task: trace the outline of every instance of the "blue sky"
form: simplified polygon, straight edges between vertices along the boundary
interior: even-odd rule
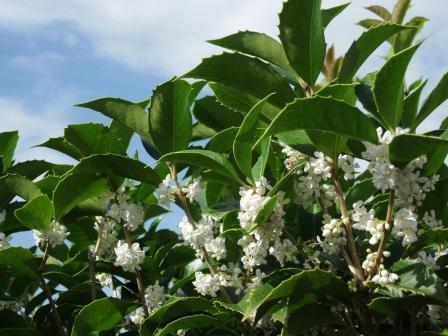
[[[67,1],[45,0],[1,0],[0,8],[0,131],[19,129],[21,137],[16,158],[21,161],[33,158],[43,158],[55,162],[67,162],[67,158],[50,150],[29,148],[51,137],[62,135],[64,126],[68,124],[87,122],[104,122],[108,120],[93,112],[73,107],[76,103],[104,96],[115,96],[130,100],[141,100],[149,97],[153,88],[159,83],[187,71],[200,62],[201,58],[220,50],[207,44],[205,40],[221,37],[245,29],[264,32],[275,37],[277,33],[278,13],[281,7],[281,0],[134,0],[130,1],[108,0],[75,0]],[[410,67],[409,79],[415,79],[423,75],[430,78],[426,90],[432,88],[448,67],[447,51],[448,30],[445,20],[446,0],[434,0],[430,1],[414,0],[415,4],[410,14],[427,16],[430,20],[422,34],[427,40],[417,53]],[[362,30],[353,24],[370,15],[363,7],[373,4],[380,4],[390,7],[394,0],[356,0],[329,28],[326,42],[335,44],[337,55],[342,54]],[[446,113],[446,104],[426,124],[425,128],[436,126]],[[381,64],[381,51],[361,70],[366,71]],[[324,8],[345,2],[336,0],[323,0]]]

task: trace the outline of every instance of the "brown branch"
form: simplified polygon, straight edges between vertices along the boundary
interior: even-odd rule
[[[180,184],[178,180],[176,165],[168,163],[168,167],[169,167],[172,178],[174,181],[178,190],[177,195],[177,199],[179,200],[180,206],[183,210],[191,226],[196,230],[196,224],[184,194],[182,193]],[[207,251],[203,246],[201,249],[202,254],[211,274],[214,275],[219,273],[218,271],[211,261]],[[220,290],[223,295],[228,303],[232,303],[233,302],[225,287],[220,286]]]
[[[55,302],[53,299],[51,292],[42,274],[43,268],[45,265],[48,258],[49,245],[47,241],[42,261],[37,271],[37,275],[42,288],[49,302],[53,317],[57,326],[60,336],[68,336],[67,332],[64,326],[61,318],[57,310]]]

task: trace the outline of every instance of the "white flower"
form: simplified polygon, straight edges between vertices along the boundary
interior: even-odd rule
[[[96,280],[99,282],[102,287],[108,287],[112,285],[112,275],[107,273],[97,273],[95,276]]]
[[[247,288],[249,289],[253,289],[258,287],[262,285],[263,281],[263,278],[267,275],[259,269],[256,269],[255,274],[253,274],[250,280],[251,282],[247,284]]]
[[[238,296],[244,288],[242,277],[242,269],[231,263],[227,266],[223,264],[220,268],[220,274],[219,274],[221,286],[227,287],[231,287],[235,289],[235,292]]]
[[[240,197],[241,195],[240,204],[240,210],[238,214],[238,218],[240,222],[241,228],[247,228],[253,223],[259,212],[265,203],[269,199],[261,195],[251,188],[246,189],[243,186],[240,190]],[[262,188],[262,186],[259,187]]]
[[[143,322],[145,318],[144,311],[143,307],[140,307],[138,308],[129,314],[129,317],[132,322],[133,323],[137,325],[141,325]]]
[[[135,272],[136,270],[140,270],[140,266],[143,261],[145,257],[145,252],[147,248],[142,250],[137,242],[134,242],[130,248],[128,244],[120,240],[117,245],[114,249],[116,256],[116,260],[114,265],[122,267],[124,271],[131,272]]]
[[[220,278],[218,274],[210,275],[212,274],[204,274],[201,272],[195,272],[195,281],[192,281],[196,291],[203,296],[207,296],[216,297],[216,294],[220,288]]]
[[[153,313],[159,308],[162,306],[166,299],[166,296],[164,287],[159,285],[158,281],[153,285],[148,286],[145,290],[145,300],[148,307],[148,310],[152,313]]]
[[[432,209],[429,213],[427,212],[424,213],[423,219],[424,225],[425,223],[428,227],[433,228],[441,227],[443,225],[441,220],[437,220],[436,217],[435,211],[433,210]]]
[[[5,209],[1,211],[0,214],[0,224],[1,224],[5,221],[6,215],[6,211]]]
[[[203,186],[201,181],[201,177],[197,177],[199,178],[194,178],[192,182],[187,185],[186,187],[182,188],[182,193],[184,193],[187,199],[188,198],[192,203],[192,201],[197,199],[202,191],[203,190]]]
[[[274,246],[269,247],[269,253],[275,257],[283,268],[285,262],[290,262],[299,263],[296,257],[297,251],[297,247],[288,239],[284,239],[282,242],[280,239],[276,239]]]
[[[37,230],[33,230],[33,237],[37,245],[45,241],[49,243],[53,247],[62,244],[69,234],[69,232],[67,232],[67,228],[63,225],[54,220],[49,224],[49,226],[46,230],[41,232]]]
[[[10,247],[10,245],[9,243],[12,238],[11,236],[8,236],[1,232],[0,233],[0,251],[1,249],[5,249],[9,247]]]
[[[286,154],[287,157],[284,162],[285,166],[288,170],[292,169],[305,159],[305,155],[291,147],[283,143],[279,143],[283,147],[282,152],[282,153]]]
[[[204,246],[207,252],[211,254],[211,256],[217,260],[221,260],[226,258],[227,250],[226,252],[225,239],[222,237],[216,237],[216,238],[209,240],[205,242]]]
[[[178,192],[178,188],[176,186],[174,181],[169,174],[168,174],[159,186],[155,191],[155,196],[158,200],[160,204],[168,208],[169,208],[170,204],[175,201],[175,196]]]
[[[352,180],[354,177],[355,169],[360,167],[359,166],[358,164],[354,162],[354,158],[352,156],[348,155],[340,155],[338,161],[338,166],[341,168],[344,173],[344,179],[348,181],[348,180]]]
[[[416,241],[417,241],[417,216],[413,213],[411,209],[403,208],[396,212],[394,220],[394,226],[392,232],[395,237],[399,238],[403,238],[402,242],[403,246],[408,245]]]
[[[322,247],[324,251],[329,254],[334,255],[338,254],[341,246],[345,246],[347,242],[345,229],[341,221],[337,219],[332,219],[328,214],[324,214],[322,224],[324,224],[322,228],[322,236],[325,238],[322,241],[318,236],[318,240]]]
[[[116,230],[117,224],[113,219],[97,216],[95,221],[94,228],[98,233],[98,237],[99,243],[98,248],[96,252],[96,260],[107,259],[110,257],[114,247],[118,239]],[[91,246],[91,251],[94,251],[95,246]]]
[[[271,185],[270,185],[267,180],[263,175],[258,182],[257,180],[255,183],[255,187],[256,185],[255,191],[256,193],[262,196],[267,192],[265,191],[272,189]]]
[[[372,278],[372,282],[379,283],[377,284],[384,285],[389,283],[393,283],[397,281],[398,281],[399,277],[398,275],[394,273],[390,273],[389,271],[385,269],[383,265],[380,265],[379,272]]]
[[[138,204],[130,203],[132,204],[128,204],[125,208],[124,215],[125,225],[130,231],[134,231],[140,226],[144,223],[144,208],[140,205],[142,204]]]

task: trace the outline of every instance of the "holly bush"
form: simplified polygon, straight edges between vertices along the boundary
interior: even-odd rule
[[[279,41],[262,33],[243,31],[210,42],[228,51],[205,59],[190,72],[157,86],[149,99],[135,103],[116,98],[102,98],[77,105],[95,111],[113,119],[109,125],[90,123],[67,126],[63,135],[39,145],[62,153],[77,161],[73,165],[34,160],[16,163],[13,157],[19,134],[15,131],[0,133],[0,335],[319,335],[447,335],[448,231],[448,168],[444,163],[448,150],[448,120],[431,132],[416,134],[417,127],[448,98],[448,74],[443,77],[424,99],[420,99],[427,80],[405,81],[406,68],[422,42],[414,40],[427,19],[417,16],[404,23],[410,0],[399,0],[391,11],[378,5],[366,8],[380,18],[360,21],[365,30],[343,56],[336,57],[334,48],[325,44],[326,27],[347,5],[321,9],[321,0],[287,0],[280,14]],[[361,66],[385,42],[391,47],[378,71],[360,75]],[[155,162],[148,163],[127,155],[130,139],[136,134]],[[18,232],[33,230],[36,246],[31,248],[10,246],[10,238]],[[158,228],[161,217],[174,209],[183,213],[176,231]]]

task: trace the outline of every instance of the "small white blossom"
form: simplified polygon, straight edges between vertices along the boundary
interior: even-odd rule
[[[394,220],[394,224],[392,232],[394,236],[398,238],[402,238],[403,240],[402,242],[403,246],[408,245],[416,241],[417,241],[417,215],[410,209],[403,208],[396,212]]]
[[[145,300],[148,307],[148,309],[150,313],[154,313],[156,310],[162,306],[166,299],[166,295],[164,287],[159,285],[158,281],[153,285],[148,286],[145,290]]]
[[[190,202],[197,199],[202,191],[203,190],[203,186],[201,181],[201,177],[197,177],[199,178],[194,178],[192,182],[187,185],[186,187],[182,188],[182,193],[184,193],[186,197],[187,198],[188,198]]]
[[[99,243],[96,253],[96,260],[103,260],[108,259],[111,255],[118,239],[117,236],[117,224],[113,219],[97,216],[95,221],[94,228],[98,233],[98,237]],[[95,249],[95,246],[91,246],[92,253]]]
[[[1,232],[0,233],[0,251],[1,249],[5,249],[9,247],[10,247],[10,245],[9,243],[12,238],[11,236],[8,236]]]
[[[282,153],[286,154],[287,157],[284,162],[286,168],[289,170],[293,169],[295,167],[306,158],[304,154],[285,144],[281,143],[279,144],[283,147],[282,152]]]
[[[162,182],[155,191],[154,193],[160,204],[168,208],[169,208],[170,204],[174,202],[176,198],[175,196],[178,192],[179,191],[175,184],[174,180],[171,177],[169,173]]]
[[[144,311],[143,307],[140,307],[138,308],[129,314],[129,318],[132,322],[133,323],[137,325],[141,325],[143,322],[145,318]]]
[[[130,248],[128,244],[120,240],[117,245],[114,249],[116,256],[116,260],[114,265],[122,267],[124,271],[129,272],[134,272],[140,270],[140,266],[144,259],[145,255],[146,248],[142,250],[137,242],[134,242]]]
[[[429,227],[431,228],[435,228],[440,227],[443,225],[441,220],[437,220],[436,217],[435,211],[433,210],[432,209],[429,213],[427,212],[424,213],[423,219],[423,223]]]
[[[276,239],[274,245],[269,248],[269,253],[275,257],[283,268],[285,263],[285,262],[289,262],[298,263],[296,256],[297,252],[297,247],[288,239],[284,239],[282,242],[280,239]]]
[[[125,227],[127,227],[130,231],[134,231],[144,223],[144,209],[142,205],[141,204],[137,204],[131,203],[132,204],[127,204],[127,205],[124,209],[124,217]]]
[[[216,294],[220,288],[220,276],[217,274],[212,275],[210,274],[205,274],[201,272],[195,272],[195,281],[192,281],[196,291],[203,296],[207,296],[216,297]]]
[[[338,165],[342,170],[344,173],[344,179],[348,181],[348,180],[352,180],[354,178],[355,170],[355,169],[359,168],[359,165],[355,162],[353,157],[349,155],[340,155],[338,161]]]
[[[33,230],[33,237],[37,245],[45,241],[49,243],[53,247],[62,244],[69,234],[66,227],[53,219],[49,226],[46,230],[41,232],[37,230]]]
[[[227,266],[223,264],[220,268],[220,274],[219,274],[221,286],[226,287],[231,287],[235,289],[235,294],[239,295],[243,291],[244,287],[242,279],[243,271],[239,267],[232,263]]]
[[[341,246],[345,246],[347,242],[345,229],[341,221],[337,219],[332,219],[328,214],[324,214],[322,224],[324,224],[322,228],[322,235],[324,238],[322,241],[318,236],[318,240],[324,251],[325,252],[331,255],[335,255],[338,254]]]
[[[108,287],[112,285],[112,275],[107,273],[99,273],[95,275],[96,280],[99,282],[102,287]]]
[[[383,265],[380,265],[378,272],[374,277],[373,275],[372,281],[381,285],[384,285],[389,283],[393,283],[399,280],[399,276],[398,275],[394,273],[390,273],[389,271],[385,269]]]

